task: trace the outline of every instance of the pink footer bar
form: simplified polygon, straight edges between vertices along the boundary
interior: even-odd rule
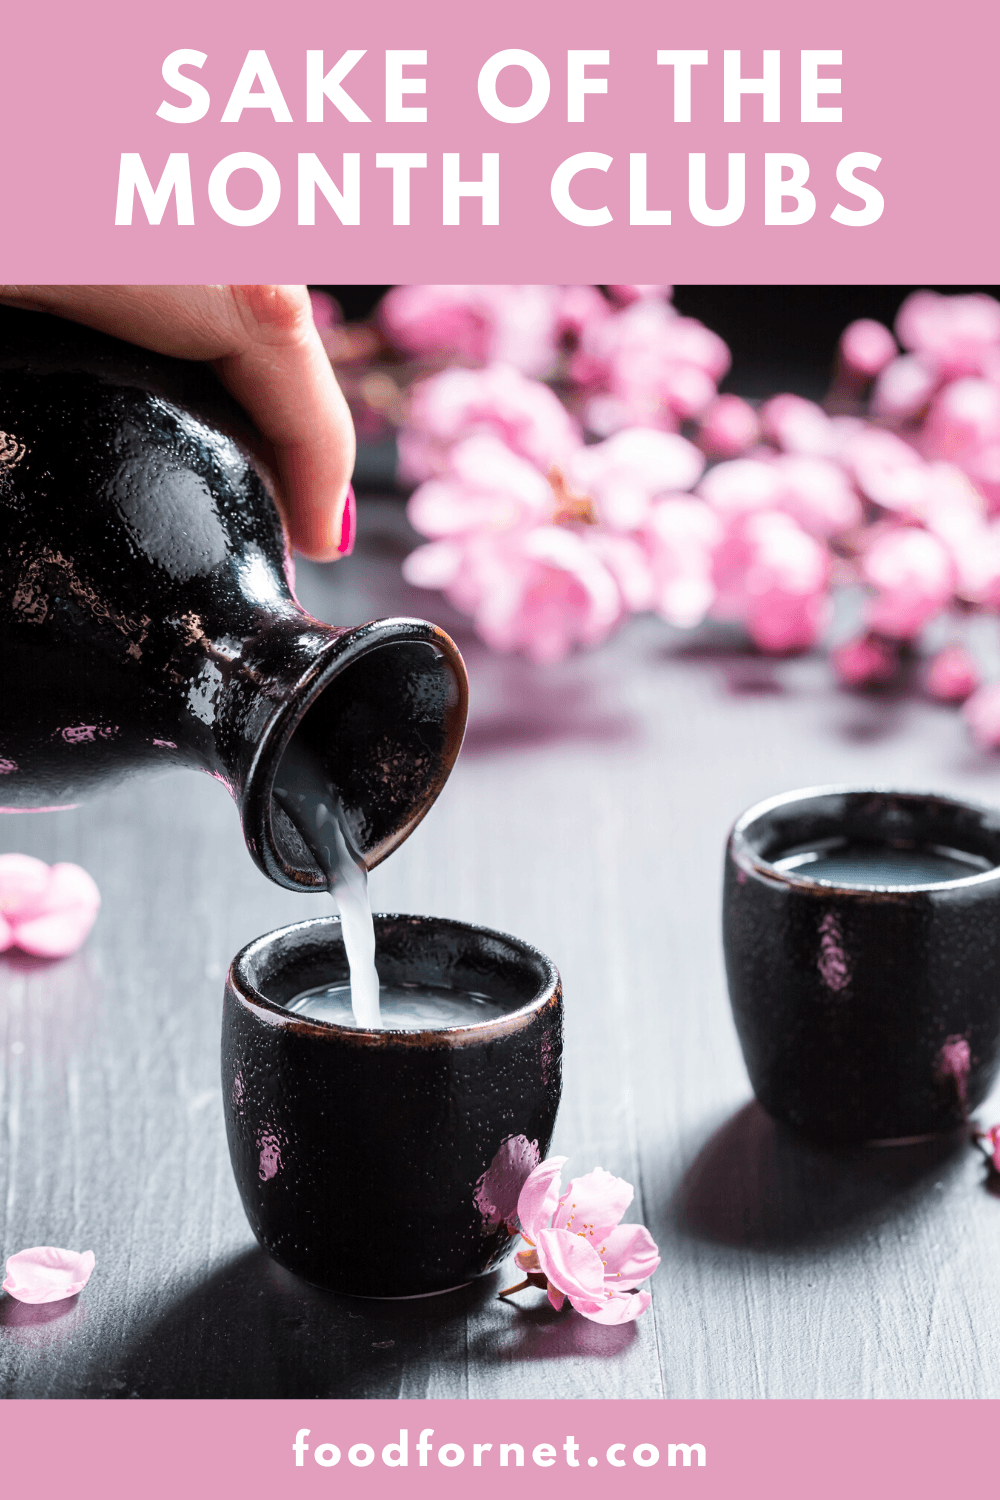
[[[240,1494],[241,1500],[333,1496],[532,1496],[571,1484],[574,1493],[598,1497],[682,1494],[718,1500],[843,1500],[847,1496],[915,1499],[995,1491],[998,1402],[626,1401],[108,1401],[6,1401],[0,1409],[5,1493],[40,1500],[171,1500]]]

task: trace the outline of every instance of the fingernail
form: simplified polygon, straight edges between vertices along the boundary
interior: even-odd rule
[[[353,551],[356,533],[356,502],[353,487],[349,485],[343,511],[341,532],[338,550],[341,556],[349,554]]]

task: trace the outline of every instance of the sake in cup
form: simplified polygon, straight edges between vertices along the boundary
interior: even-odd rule
[[[383,985],[415,982],[485,995],[492,1001],[490,1019],[426,1030],[365,1030],[296,1013],[287,1007],[300,994],[348,977],[339,918],[320,918],[285,927],[254,940],[236,956],[226,981],[222,1042],[223,1097],[231,1159],[244,1209],[260,1245],[282,1266],[318,1286],[337,1292],[380,1297],[418,1296],[454,1288],[493,1269],[507,1254],[519,1187],[548,1149],[560,1096],[562,995],[558,970],[539,951],[513,937],[455,921],[419,916],[375,915],[376,962]]]
[[[752,1085],[760,1102],[772,1116],[824,1142],[897,1143],[946,1134],[961,1127],[991,1089],[1000,1063],[1000,811],[939,795],[879,788],[826,787],[788,793],[760,803],[739,817],[730,835],[725,864],[723,938],[732,1011]]]

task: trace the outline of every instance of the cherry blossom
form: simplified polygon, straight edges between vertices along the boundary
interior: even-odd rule
[[[937,377],[933,366],[921,357],[914,355],[902,355],[893,360],[882,369],[876,381],[871,400],[871,411],[874,416],[900,422],[917,416],[925,409],[937,385]]]
[[[614,530],[635,530],[647,521],[654,497],[667,493],[687,491],[696,483],[704,467],[704,455],[681,435],[640,428],[622,430],[601,443],[577,449],[569,458],[566,467],[567,480],[577,488],[586,492],[594,501],[599,521]]]
[[[553,391],[540,382],[527,379],[511,366],[494,365],[480,371],[453,367],[417,384],[411,394],[408,422],[398,438],[400,479],[414,484],[448,468],[450,450],[456,443],[476,433],[491,433],[503,441],[510,450],[546,470],[553,464],[563,464],[582,442],[578,427]]]
[[[9,853],[0,855],[0,952],[15,947],[34,956],[49,958],[68,956],[79,948],[91,930],[100,905],[100,897],[96,884],[87,872],[75,864],[58,863],[50,867],[42,861],[27,855]]]
[[[570,1182],[564,1193],[561,1189],[561,1172],[567,1158],[555,1156],[541,1163],[528,1177],[520,1192],[517,1209],[521,1233],[528,1247],[515,1255],[516,1263],[526,1274],[525,1281],[499,1294],[505,1297],[529,1284],[546,1288],[551,1305],[559,1311],[566,1300],[585,1317],[597,1323],[620,1324],[634,1320],[650,1306],[651,1296],[636,1285],[651,1276],[659,1264],[658,1250],[648,1231],[641,1225],[622,1225],[620,1221],[634,1198],[632,1186],[600,1168]]]
[[[966,700],[962,710],[963,716],[977,745],[983,749],[1000,749],[1000,683],[991,683],[981,687]]]
[[[729,351],[723,341],[695,319],[682,317],[665,301],[643,297],[611,316],[586,326],[581,332],[579,348],[570,361],[570,375],[590,395],[585,407],[587,427],[604,437],[624,426],[639,425],[676,429],[681,420],[699,416],[715,397],[717,384],[730,365]]]
[[[847,370],[865,380],[874,378],[897,355],[897,345],[892,333],[883,324],[871,319],[859,319],[847,326],[841,335],[838,347],[842,365]]]
[[[648,606],[672,624],[684,628],[692,628],[704,619],[715,599],[713,571],[715,551],[722,541],[725,530],[718,518],[704,502],[693,497],[664,497],[653,506],[642,536],[651,579],[651,594]]]
[[[484,530],[492,533],[526,523],[550,521],[556,500],[549,481],[536,467],[512,451],[496,437],[484,433],[465,439],[449,451],[447,470],[442,477],[428,480],[414,491],[408,503],[408,516],[416,531],[434,539]]]
[[[912,293],[900,307],[896,320],[896,334],[905,349],[917,352],[931,365],[942,379],[953,379],[962,375],[983,373],[990,368],[990,356],[1000,345],[1000,303],[986,294],[944,295],[925,290]]]
[[[20,1302],[33,1304],[49,1303],[74,1296],[85,1287],[95,1266],[95,1257],[92,1251],[79,1252],[47,1246],[24,1249],[6,1260],[6,1278],[3,1283],[3,1290]]]
[[[724,394],[716,397],[702,415],[698,430],[698,442],[705,453],[712,457],[729,459],[738,457],[752,447],[760,438],[760,423],[756,412],[745,400],[733,394]]]
[[[852,434],[842,449],[841,461],[863,495],[884,509],[905,514],[916,514],[924,502],[928,488],[927,465],[912,446],[892,432],[876,428],[869,428]]]
[[[532,661],[546,666],[564,659],[575,646],[594,646],[606,638],[624,614],[622,597],[613,575],[577,533],[556,524],[470,535],[459,542],[440,543],[416,549],[404,563],[404,577],[415,586],[440,588],[458,608],[472,615],[477,634],[497,652],[523,651]]]
[[[378,321],[394,346],[410,356],[452,356],[484,364],[494,362],[511,365],[527,376],[543,377],[552,373],[558,362],[561,343],[569,336],[574,342],[584,326],[591,326],[613,312],[609,303],[594,286],[521,285],[455,286],[408,285],[391,288],[380,304]]]
[[[714,557],[714,579],[718,593],[713,612],[717,617],[741,620],[753,641],[765,651],[779,654],[807,649],[817,642],[829,619],[829,557],[827,550],[785,513],[771,510],[751,513],[734,521]]]
[[[944,544],[930,532],[915,527],[895,527],[878,534],[865,553],[862,564],[862,575],[878,592],[865,611],[869,627],[883,635],[902,640],[914,638],[923,627],[952,597],[955,580],[955,566]]]
[[[837,432],[829,416],[815,403],[793,394],[785,393],[773,397],[761,407],[759,415],[763,431],[783,452],[824,457],[832,457],[838,450]]]
[[[831,652],[831,660],[837,678],[843,685],[851,687],[868,687],[888,682],[895,676],[899,666],[899,656],[897,644],[874,634],[867,633],[841,644]]]
[[[955,644],[941,650],[933,658],[928,667],[925,679],[926,689],[929,695],[943,702],[960,703],[968,699],[980,684],[980,675],[977,665],[965,646]]]
[[[964,377],[953,381],[941,389],[930,406],[921,435],[922,445],[926,456],[953,460],[960,463],[978,453],[984,448],[1000,443],[1000,386],[982,378]]]
[[[720,463],[711,468],[697,487],[697,492],[725,521],[734,520],[741,515],[760,510],[778,509],[784,490],[780,473],[772,462],[759,458],[745,457]]]
[[[788,454],[777,457],[771,464],[772,474],[776,473],[778,481],[777,506],[792,516],[809,534],[822,539],[829,539],[850,530],[861,522],[863,513],[860,499],[843,468],[829,459],[818,456]]]
[[[983,295],[912,294],[901,307],[893,331],[867,318],[854,321],[841,334],[834,383],[824,406],[787,391],[757,406],[716,388],[729,366],[728,349],[712,331],[673,308],[666,285],[616,286],[397,288],[382,302],[381,324],[401,353],[463,360],[482,368],[452,367],[412,385],[399,442],[401,478],[417,483],[408,514],[427,541],[406,559],[404,574],[416,586],[441,589],[497,650],[522,650],[540,664],[601,641],[631,614],[652,610],[677,627],[691,629],[707,616],[739,622],[760,650],[776,654],[809,649],[823,641],[835,585],[862,585],[866,599],[862,630],[830,650],[832,671],[844,686],[873,686],[896,677],[904,645],[919,649],[927,626],[971,610],[1000,612],[1000,302]],[[953,641],[923,666],[924,690],[940,702],[963,703],[966,720],[979,744],[1000,749],[1000,686],[980,686],[978,668],[966,648]]]
[[[575,646],[597,644],[631,611],[653,608],[674,623],[688,628],[703,618],[713,598],[712,555],[723,529],[706,504],[682,493],[700,474],[705,458],[693,444],[676,434],[633,428],[571,455],[565,476],[555,465],[545,475],[490,434],[481,433],[457,443],[448,451],[446,472],[415,489],[407,511],[414,528],[432,540],[407,558],[403,575],[414,586],[441,589],[456,607],[471,615],[480,636],[499,651],[521,650],[540,664],[560,660]]]
[[[652,298],[662,298],[668,301],[672,293],[672,287],[668,285],[638,284],[621,284],[617,285],[609,285],[607,289],[613,300],[621,306],[626,306],[636,301]]]

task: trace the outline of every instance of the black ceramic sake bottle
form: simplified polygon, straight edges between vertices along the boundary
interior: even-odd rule
[[[304,753],[340,793],[358,848],[371,868],[407,836],[435,799],[457,755],[464,728],[468,690],[462,660],[447,635],[419,620],[379,620],[348,629],[324,625],[301,610],[290,587],[290,562],[280,520],[254,459],[246,418],[205,367],[156,355],[45,315],[0,308],[0,651],[4,699],[0,715],[0,807],[22,809],[67,805],[137,772],[192,765],[217,777],[237,801],[247,846],[258,865],[277,883],[300,890],[322,880],[297,833],[270,795],[282,756]]]

